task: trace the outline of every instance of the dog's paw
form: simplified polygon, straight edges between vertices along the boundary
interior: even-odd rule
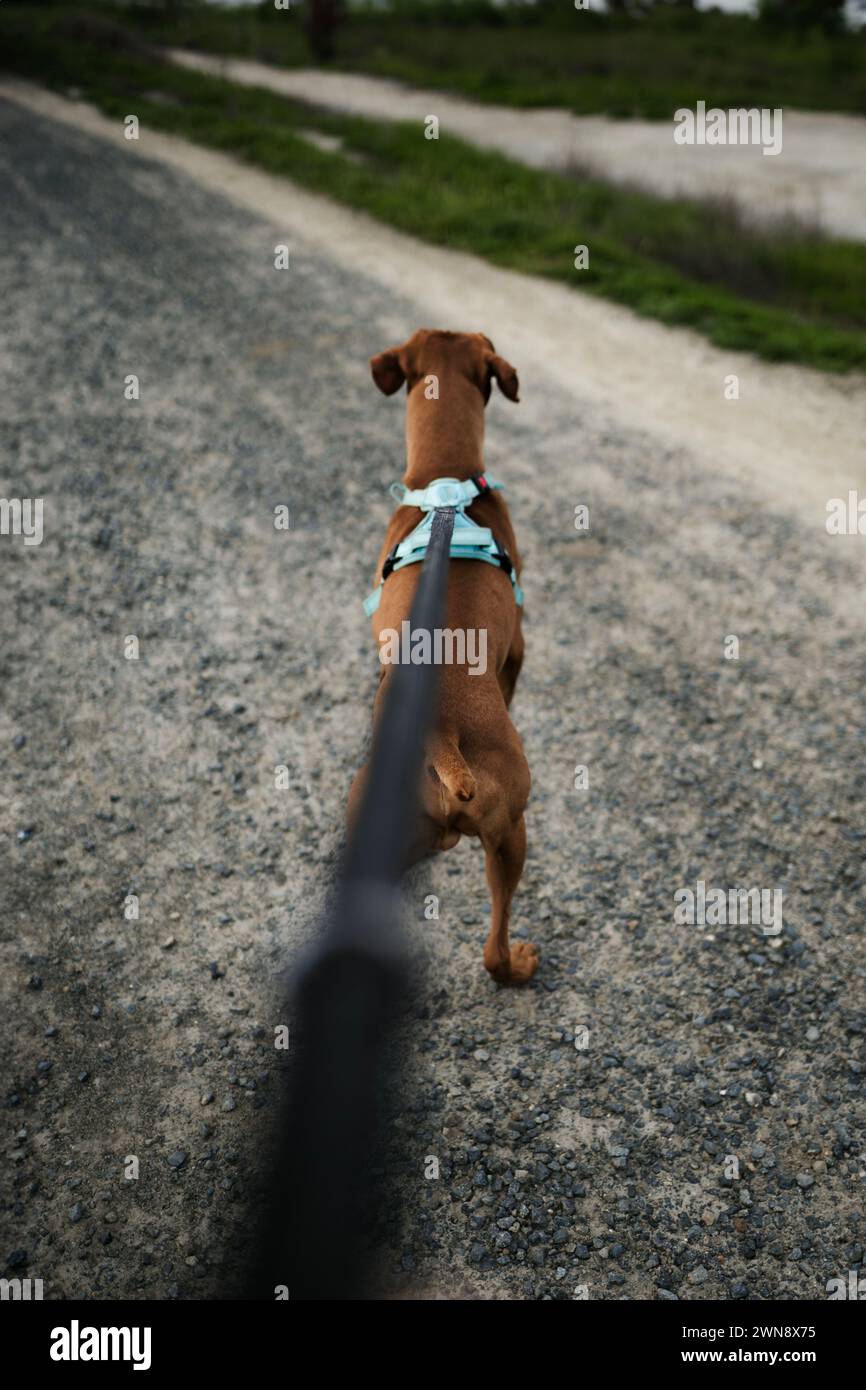
[[[486,967],[494,980],[503,985],[520,985],[530,980],[538,968],[540,956],[539,950],[534,944],[520,941],[511,946],[509,961]]]

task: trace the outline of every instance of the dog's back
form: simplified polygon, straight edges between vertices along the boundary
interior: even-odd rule
[[[531,774],[508,710],[524,654],[519,593],[520,558],[507,508],[500,495],[486,488],[464,506],[466,518],[493,534],[498,558],[507,561],[508,569],[473,558],[450,559],[444,629],[427,637],[437,646],[428,656],[440,667],[436,721],[426,745],[420,800],[423,814],[414,854],[453,847],[463,834],[478,836],[484,845],[493,912],[484,958],[486,968],[500,983],[521,983],[530,978],[538,964],[538,950],[525,941],[509,946],[508,925],[511,898],[521,874],[525,853],[524,811],[529,795]],[[484,476],[482,457],[484,409],[494,377],[509,400],[518,400],[517,374],[483,335],[419,331],[401,347],[383,352],[370,361],[374,379],[386,395],[408,384],[406,489],[422,491],[445,477],[465,484]],[[383,665],[375,709],[380,711],[393,669],[388,657],[395,645],[402,654],[399,635],[406,631],[421,567],[416,563],[386,570],[386,557],[419,526],[424,513],[412,505],[399,507],[389,523],[375,578],[382,576],[373,627]],[[358,801],[363,769],[350,793],[350,813]]]

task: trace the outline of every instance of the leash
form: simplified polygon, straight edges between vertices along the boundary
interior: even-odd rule
[[[478,560],[501,568],[511,580],[516,604],[522,607],[523,595],[510,556],[489,528],[478,526],[465,515],[465,508],[482,496],[503,488],[502,484],[481,473],[466,481],[449,478],[437,479],[423,489],[409,489],[402,483],[392,483],[388,491],[400,505],[417,507],[427,514],[405,539],[392,547],[384,561],[380,583],[363,602],[364,611],[369,617],[378,610],[385,581],[390,574],[410,564],[423,562],[431,541],[435,515],[446,510],[453,512],[453,528],[449,544],[448,558]]]
[[[364,1240],[364,1226],[382,1198],[374,1180],[379,1160],[377,1119],[386,1098],[398,1092],[403,1080],[388,1066],[400,1013],[406,1010],[409,981],[398,885],[405,868],[420,807],[418,795],[426,737],[433,723],[438,677],[436,665],[396,664],[373,743],[367,782],[349,842],[332,916],[295,975],[292,1008],[292,1069],[270,1176],[270,1201],[265,1203],[256,1247],[246,1280],[247,1297],[273,1301],[275,1289],[285,1285],[292,1300],[348,1300],[366,1297],[370,1252]],[[410,616],[412,628],[431,631],[442,626],[455,507],[437,507]]]

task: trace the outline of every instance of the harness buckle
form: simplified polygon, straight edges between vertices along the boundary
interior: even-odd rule
[[[445,481],[435,483],[427,489],[428,495],[432,493],[432,505],[428,510],[453,509],[463,503],[462,486],[459,482]]]
[[[397,544],[394,544],[391,548],[387,555],[382,568],[382,583],[388,577],[393,570],[396,558]]]

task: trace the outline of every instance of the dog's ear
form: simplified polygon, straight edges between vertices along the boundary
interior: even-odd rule
[[[514,367],[502,357],[494,352],[489,352],[486,356],[487,365],[490,371],[497,381],[499,388],[506,397],[513,402],[517,402],[519,385],[517,373]]]
[[[385,395],[393,395],[406,380],[406,372],[402,364],[403,348],[399,347],[386,350],[374,356],[370,360],[371,371],[374,382]]]

